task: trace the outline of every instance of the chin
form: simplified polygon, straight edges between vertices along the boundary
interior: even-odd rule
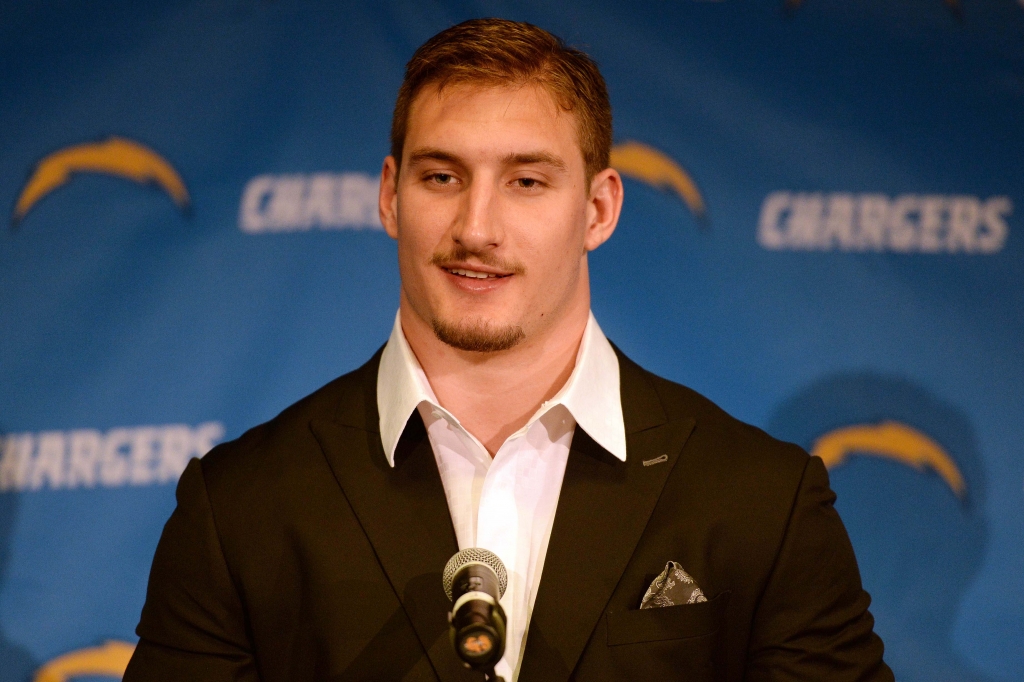
[[[456,321],[434,318],[431,323],[435,336],[444,343],[459,350],[475,352],[497,352],[511,349],[522,341],[525,335],[521,326],[513,324],[498,324],[479,319]]]

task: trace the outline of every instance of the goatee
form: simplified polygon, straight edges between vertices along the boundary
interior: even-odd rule
[[[431,325],[437,338],[444,343],[460,350],[475,352],[495,352],[507,350],[518,344],[526,336],[519,325],[509,325],[504,327],[496,328],[481,322],[473,324],[460,324],[434,319]]]

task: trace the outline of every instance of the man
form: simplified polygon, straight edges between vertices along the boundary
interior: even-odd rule
[[[508,680],[890,680],[848,539],[836,514],[822,461],[732,419],[694,392],[643,371],[609,344],[590,312],[587,254],[612,236],[623,200],[622,179],[608,166],[612,120],[605,85],[592,60],[534,26],[498,20],[477,20],[446,30],[420,48],[411,60],[395,107],[391,155],[384,161],[380,197],[381,222],[398,244],[401,291],[399,311],[389,343],[359,370],[339,378],[263,425],[191,462],[178,485],[178,503],[157,549],[138,633],[141,639],[124,680],[480,680],[461,666],[450,644],[441,569],[459,548],[479,546],[495,551],[509,570],[507,649],[496,671]],[[669,563],[700,586],[689,603],[639,609],[646,590]]]

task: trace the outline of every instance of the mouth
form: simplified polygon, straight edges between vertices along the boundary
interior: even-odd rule
[[[500,279],[509,277],[512,273],[502,274],[464,268],[446,267],[441,267],[448,273],[461,277],[483,280],[494,279]]]

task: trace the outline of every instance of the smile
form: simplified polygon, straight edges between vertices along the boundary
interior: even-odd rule
[[[494,279],[507,277],[510,275],[496,274],[458,268],[443,268],[448,272],[452,274],[464,277],[479,279]]]

